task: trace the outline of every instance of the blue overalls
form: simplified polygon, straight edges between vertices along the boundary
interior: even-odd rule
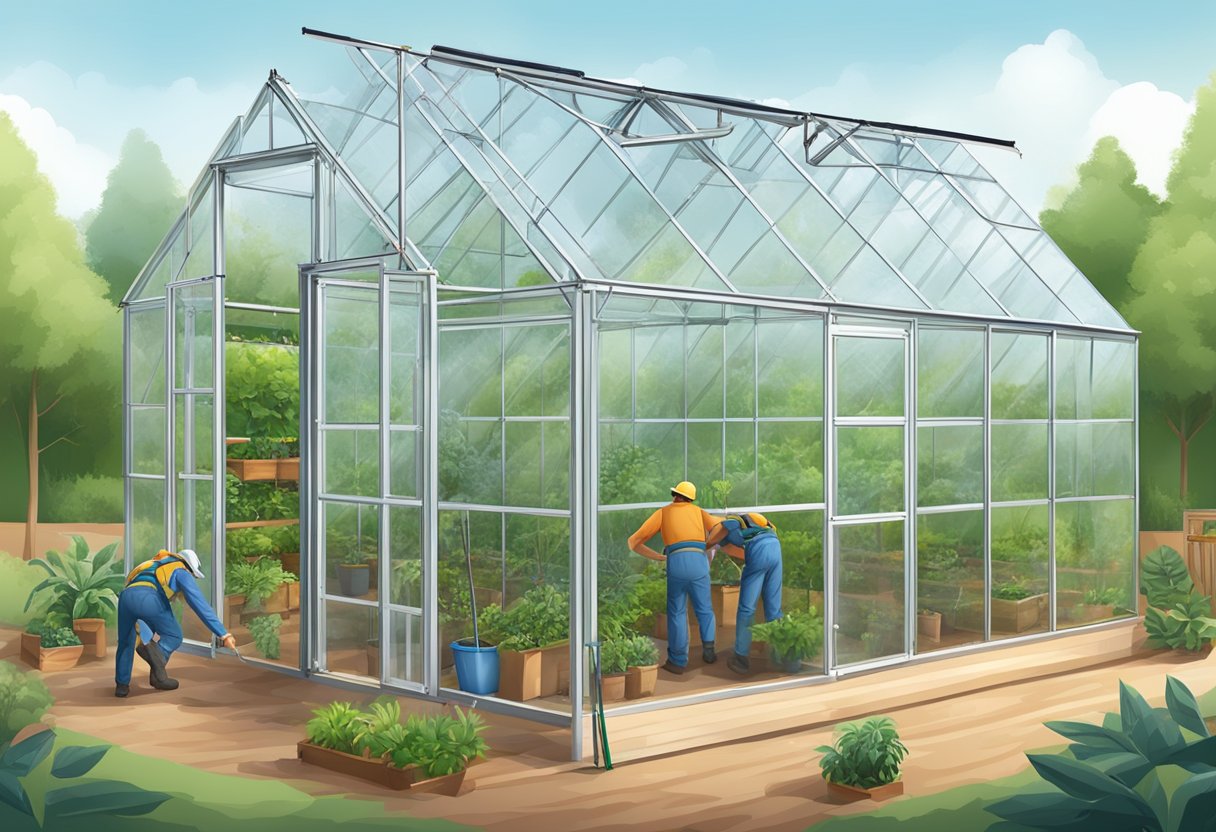
[[[721,524],[727,533],[721,542],[744,549],[744,564],[741,577],[736,627],[735,654],[744,658],[748,656],[752,640],[751,628],[758,600],[763,600],[766,621],[772,621],[782,617],[782,560],[780,543],[774,530],[770,527],[745,526],[739,519],[727,519]]]
[[[709,563],[706,554],[706,544],[702,541],[681,541],[664,547],[663,553],[666,557],[668,657],[673,664],[683,667],[688,663],[689,638],[687,612],[687,599],[691,596],[693,609],[698,622],[702,643],[712,644],[715,638],[716,622],[711,601]]]

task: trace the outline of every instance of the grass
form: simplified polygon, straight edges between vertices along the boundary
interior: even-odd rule
[[[460,832],[471,828],[446,821],[414,819],[400,813],[386,811],[382,802],[335,796],[314,797],[280,781],[223,775],[198,770],[188,766],[135,754],[114,746],[91,772],[79,781],[56,780],[50,776],[50,757],[23,780],[36,811],[43,805],[43,796],[49,788],[93,780],[114,780],[173,795],[171,799],[147,815],[135,817],[89,816],[79,818],[79,824],[56,824],[54,832],[140,832],[144,830],[221,830],[232,832],[362,832],[392,829],[408,832]],[[29,819],[0,803],[0,829],[11,832],[39,829]],[[57,728],[56,748],[68,745],[106,745],[100,739]]]
[[[30,567],[19,557],[0,551],[0,624],[23,627],[39,610],[22,611],[30,592],[47,574],[39,569]]]

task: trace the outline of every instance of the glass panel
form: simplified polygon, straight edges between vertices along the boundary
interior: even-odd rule
[[[983,616],[984,602],[983,511],[968,511],[940,514],[924,514],[917,519],[917,623],[916,650],[917,654],[983,641],[984,637]]]
[[[390,494],[401,497],[418,497],[421,493],[419,484],[420,470],[418,459],[419,444],[424,435],[420,430],[390,430],[389,436]]]
[[[1056,497],[1068,497],[1113,495],[1132,495],[1134,486],[1134,435],[1132,423],[1072,423],[1062,422],[1056,424]]]
[[[836,660],[838,665],[847,665],[905,653],[904,552],[904,522],[896,521],[840,527],[836,529],[840,567],[837,596]]]
[[[214,286],[210,281],[180,288],[174,291],[175,340],[174,345],[175,365],[174,386],[178,388],[209,388],[213,386],[214,300]]]
[[[374,424],[379,421],[379,312],[378,290],[374,287],[362,288],[327,286],[322,293],[323,349],[322,359],[324,391],[323,418],[327,423],[351,423]]]
[[[166,502],[165,480],[159,479],[151,480],[139,479],[131,479],[131,504],[129,511],[131,522],[131,533],[130,550],[135,564],[155,555],[157,551],[168,546],[165,524]]]
[[[1055,517],[1057,624],[1063,628],[1136,614],[1134,536],[1134,502],[1129,500],[1057,503]]]
[[[691,418],[722,418],[724,414],[725,399],[724,378],[724,344],[725,326],[693,326],[687,328],[688,349],[687,366],[688,392],[687,416]]]
[[[379,611],[373,606],[355,605],[327,600],[325,604],[325,668],[328,672],[345,674],[362,677],[380,678],[378,641],[379,633]]]
[[[757,413],[755,390],[757,380],[756,365],[756,339],[758,328],[749,320],[732,320],[727,328],[725,336],[726,362],[725,366],[726,390],[725,414],[729,418],[754,418]]]
[[[992,573],[991,624],[992,638],[997,639],[1046,631],[1049,626],[1048,593],[1049,549],[1048,536],[1049,516],[1048,505],[1023,507],[993,507],[991,511],[991,565]]]
[[[213,237],[214,229],[214,209],[211,186],[208,182],[188,219],[190,235],[189,252],[184,265],[177,277],[180,280],[210,276],[216,274]]]
[[[1114,418],[1133,418],[1135,411],[1135,394],[1136,352],[1134,343],[1094,340],[1094,378],[1092,398],[1093,404],[1093,417],[1101,419]]]
[[[440,407],[464,416],[495,417],[502,415],[502,352],[503,328],[499,327],[472,328],[440,331],[439,382]]]
[[[567,416],[569,412],[570,388],[570,330],[567,324],[543,326],[511,327],[506,329],[506,363],[502,381],[505,393],[505,416]]]
[[[322,438],[324,470],[323,490],[326,494],[371,497],[380,497],[380,431],[376,429],[354,430],[329,429],[322,432]]]
[[[773,505],[818,503],[824,501],[823,472],[822,421],[808,422],[760,422],[757,426],[759,442],[757,465],[758,500],[760,505]]]
[[[374,600],[376,596],[372,583],[373,575],[378,576],[378,534],[380,510],[378,506],[322,501],[320,522],[323,530],[323,557],[325,565],[325,594],[332,596],[355,597]]]
[[[633,365],[631,351],[632,329],[604,330],[600,329],[598,342],[599,412],[601,418],[633,418],[632,399],[633,376],[631,370]]]
[[[686,354],[685,335],[681,326],[635,329],[636,390],[637,418],[683,418],[685,414],[685,391],[684,358]]]
[[[175,399],[175,462],[180,472],[205,474],[213,471],[213,437],[214,418],[211,395],[195,394],[176,394]]]
[[[312,164],[307,163],[229,174],[226,178],[224,206],[224,256],[225,292],[227,300],[297,308],[299,304],[299,264],[312,262],[313,175]]]
[[[991,497],[994,502],[1035,499],[1045,499],[1048,495],[1048,426],[1044,424],[993,424],[991,428],[991,474],[992,478]]]
[[[725,479],[731,483],[731,499],[737,505],[760,505],[757,493],[757,474],[756,423],[750,422],[727,422],[724,426],[726,447],[725,452]],[[780,451],[775,447],[769,447],[764,452],[767,466],[775,468],[780,465],[775,457]],[[822,453],[818,461],[822,467]],[[822,496],[822,485],[819,492]]]
[[[919,506],[957,505],[983,502],[983,428],[979,424],[962,426],[919,426],[918,431],[918,458],[917,501]]]
[[[712,482],[723,478],[723,425],[719,422],[712,423],[687,423],[687,467],[685,477],[701,488],[699,504],[709,509],[726,508],[715,504],[711,497],[712,492],[709,487]]]
[[[837,427],[837,485],[838,493],[837,512],[841,515],[853,515],[904,511],[904,429],[900,427]]]
[[[423,559],[422,508],[391,506],[388,508],[390,571],[390,591],[387,598],[390,604],[420,609],[423,603],[422,592],[422,565]]]
[[[166,439],[165,408],[158,406],[153,407],[131,407],[131,417],[132,447],[132,471],[136,473],[153,474],[163,476],[166,468],[165,445]]]
[[[836,337],[836,352],[837,417],[878,416],[904,417],[904,344],[902,339],[892,338]]]
[[[817,316],[796,319],[763,321],[757,328],[759,365],[756,375],[759,392],[758,412],[760,417],[793,416],[821,416],[823,411],[823,319]]]
[[[177,486],[177,552],[184,548],[193,549],[199,557],[202,571],[209,579],[197,581],[201,592],[208,601],[212,601],[211,580],[213,558],[213,484],[211,480],[193,480],[179,479]]]
[[[1081,419],[1092,418],[1092,352],[1093,342],[1089,339],[1058,337],[1056,348],[1055,415],[1057,419]]]
[[[994,332],[991,337],[991,406],[993,419],[1044,419],[1048,418],[1047,336]]]
[[[942,417],[982,417],[984,404],[983,332],[976,330],[952,330],[921,327],[918,336],[918,415],[923,418]]]
[[[390,641],[394,648],[388,658],[388,675],[390,679],[407,682],[421,683],[423,679],[424,642],[423,637],[424,627],[421,613],[393,609],[389,611],[390,621]],[[374,665],[373,656],[373,649],[369,644],[369,669]]]
[[[129,337],[128,345],[130,366],[130,403],[135,404],[165,404],[165,310],[162,304],[151,308],[138,310],[128,309]]]

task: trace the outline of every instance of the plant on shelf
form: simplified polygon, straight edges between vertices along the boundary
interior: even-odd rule
[[[248,558],[260,557],[271,554],[275,550],[274,542],[269,535],[259,529],[238,529],[227,533],[226,542],[227,559],[229,563],[243,561]]]
[[[1022,828],[1072,830],[1104,829],[1119,830],[1210,830],[1214,812],[1212,783],[1216,776],[1216,761],[1211,750],[1214,742],[1197,699],[1177,678],[1166,676],[1165,708],[1150,706],[1137,690],[1120,681],[1119,713],[1107,713],[1100,724],[1062,721],[1044,724],[1071,742],[1066,752],[1027,754],[1028,759],[1048,789],[1022,793],[987,806],[985,810]]]
[[[864,790],[872,789],[894,783],[899,779],[901,766],[908,753],[906,746],[901,742],[893,720],[884,716],[875,716],[860,722],[847,723],[837,726],[838,737],[832,746],[819,746],[816,750],[823,754],[820,765],[824,778],[830,783]]]
[[[230,564],[225,577],[225,587],[227,595],[241,595],[245,597],[247,608],[260,609],[282,584],[295,582],[297,578],[294,574],[284,570],[279,562],[270,558],[261,558],[251,563],[240,561]]]
[[[282,623],[282,617],[278,614],[254,617],[250,622],[249,627],[256,648],[263,657],[273,660],[280,659],[280,631]]]
[[[1178,552],[1167,546],[1161,546],[1149,553],[1142,562],[1140,592],[1148,597],[1144,623],[1150,646],[1176,649],[1199,650],[1211,644],[1216,638],[1216,620],[1212,616],[1210,598],[1198,594],[1185,564]]]
[[[44,558],[35,558],[29,563],[45,571],[48,577],[31,590],[24,609],[41,608],[52,618],[79,631],[88,642],[93,656],[104,657],[106,643],[105,620],[116,616],[117,598],[125,583],[121,562],[117,558],[117,543],[110,544],[92,554],[83,536],[73,535],[70,548],[61,553],[49,550]]]
[[[294,439],[275,439],[263,437],[256,437],[248,441],[230,446],[227,453],[229,459],[281,459],[295,457],[299,455],[298,441]]]
[[[789,672],[798,672],[803,660],[811,658],[821,650],[823,642],[823,621],[816,608],[812,606],[805,612],[788,612],[776,620],[753,625],[752,632],[754,638],[767,643],[777,664]]]

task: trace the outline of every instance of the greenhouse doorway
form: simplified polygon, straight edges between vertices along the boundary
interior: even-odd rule
[[[386,272],[378,262],[303,270],[311,311],[303,317],[313,331],[301,341],[306,345],[305,368],[309,380],[305,405],[308,524],[316,616],[312,671],[428,693],[437,691],[435,591],[433,581],[433,500],[430,419],[434,373],[426,360],[434,332],[433,274]]]
[[[908,528],[910,438],[908,417],[910,392],[909,327],[891,322],[836,318],[831,329],[832,371],[835,381],[832,407],[832,486],[829,490],[829,537],[833,566],[830,575],[830,670],[848,672],[904,661],[910,655],[907,621],[910,570]]]

